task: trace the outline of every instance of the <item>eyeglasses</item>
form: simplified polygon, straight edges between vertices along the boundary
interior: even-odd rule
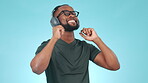
[[[64,10],[62,11],[61,11],[57,17],[57,18],[62,14],[66,15],[64,16],[69,16],[71,14],[76,16],[77,18],[79,14],[79,12],[77,11],[72,11]]]

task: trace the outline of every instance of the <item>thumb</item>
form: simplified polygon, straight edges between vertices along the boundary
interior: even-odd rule
[[[85,39],[86,39],[86,36],[84,34],[80,32],[79,34]]]

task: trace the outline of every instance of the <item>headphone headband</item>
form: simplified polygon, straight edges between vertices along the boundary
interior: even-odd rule
[[[59,7],[64,6],[70,6],[67,4],[62,4],[64,5],[59,5],[54,8],[52,12],[52,17],[54,17],[54,13],[58,10]]]

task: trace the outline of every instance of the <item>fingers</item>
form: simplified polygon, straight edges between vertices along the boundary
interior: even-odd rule
[[[92,28],[83,28],[80,33],[81,36],[85,39],[86,39],[92,35]]]
[[[61,28],[61,31],[62,35],[63,35],[65,31],[64,28]]]
[[[63,33],[64,35],[65,29],[62,27],[64,26],[59,25],[58,24],[57,29],[60,33],[62,37]]]
[[[85,39],[89,41],[92,41],[98,37],[98,36],[93,28],[83,28],[80,33],[81,36]]]
[[[53,29],[61,30],[64,29],[62,25],[58,25],[58,26],[53,27]]]
[[[89,36],[93,35],[92,34],[92,31],[90,27],[88,30]]]
[[[94,29],[90,28],[84,28],[80,31],[83,33],[88,36],[91,36],[92,34],[92,30]]]
[[[61,38],[65,31],[65,29],[60,25],[53,27],[53,37],[57,38],[57,39]]]
[[[57,31],[61,31],[63,33],[65,31],[63,27],[64,26],[59,25],[52,28]]]
[[[86,38],[86,37],[82,32],[80,33],[79,33],[85,40]]]

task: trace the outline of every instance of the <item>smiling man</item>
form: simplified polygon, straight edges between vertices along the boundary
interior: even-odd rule
[[[91,44],[88,43],[75,38],[74,35],[74,30],[77,30],[79,27],[79,22],[78,18],[79,12],[74,10],[71,6],[67,5],[61,5],[56,7],[55,7],[53,11],[53,17],[57,19],[60,23],[56,26],[53,26],[52,31],[53,29],[53,37],[48,40],[43,42],[38,48],[36,52],[36,56],[32,59],[31,64],[30,63],[33,72],[37,74],[40,74],[45,71],[47,79],[47,83],[89,83],[89,73],[88,68],[89,60],[90,60],[99,66],[100,66],[109,70],[118,70],[120,67],[117,57],[111,49],[107,47],[97,34],[93,28],[83,28],[80,33],[81,36],[86,40],[94,42],[98,47],[99,48],[97,48]]]

